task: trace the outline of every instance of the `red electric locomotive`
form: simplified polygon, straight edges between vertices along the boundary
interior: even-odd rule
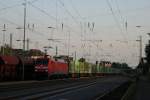
[[[45,79],[54,78],[58,78],[67,77],[68,75],[68,64],[65,60],[61,59],[56,59],[58,60],[49,58],[46,57],[42,57],[44,58],[37,58],[35,64],[35,71],[36,79]]]

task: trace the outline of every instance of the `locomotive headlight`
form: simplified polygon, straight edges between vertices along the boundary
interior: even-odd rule
[[[36,69],[41,68],[39,66],[35,66],[35,68],[38,68]]]

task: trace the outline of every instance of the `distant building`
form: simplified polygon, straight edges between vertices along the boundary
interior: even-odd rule
[[[68,62],[68,61],[72,61],[73,59],[73,57],[69,57],[68,55],[58,55],[60,56],[55,56],[53,57],[55,60],[60,59],[58,60],[62,59]]]
[[[111,67],[112,65],[113,64],[109,61],[100,61],[99,65],[100,63],[100,66],[107,67]]]

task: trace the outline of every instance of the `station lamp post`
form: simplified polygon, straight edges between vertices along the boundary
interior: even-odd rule
[[[139,38],[140,39],[135,41],[139,42],[139,63],[141,61],[142,57],[142,36],[140,34]],[[143,27],[140,25],[135,26],[138,28],[139,28]]]
[[[150,33],[146,33],[149,35],[150,37]]]
[[[49,39],[48,38],[49,44],[49,45],[48,49],[52,48],[52,42],[50,41],[54,41],[53,36],[53,30],[57,28],[50,26],[47,28],[52,29],[51,35]]]
[[[23,30],[25,28],[19,27],[15,28],[18,30]],[[20,42],[22,41],[23,43],[23,40],[19,39],[15,41]],[[23,47],[23,45],[21,46]],[[21,49],[21,48],[20,47],[20,49]],[[22,48],[22,49],[23,49],[24,48]]]
[[[3,32],[3,50],[2,48],[3,52],[3,56],[5,53],[5,37],[6,25],[4,23],[4,29],[2,30]]]
[[[146,33],[149,35],[150,37],[150,33]],[[150,44],[150,39],[149,42]]]
[[[51,33],[51,35],[50,39],[47,40],[53,40],[53,30],[57,28],[55,28],[50,26],[50,27],[47,28],[52,29],[53,29]]]
[[[139,42],[139,61],[141,61],[142,57],[142,36],[138,37],[141,39],[135,41]]]
[[[23,40],[18,40],[20,39],[16,40],[17,42],[21,42]],[[18,48],[21,48],[21,44],[19,44],[20,47]]]
[[[18,27],[18,28],[15,29],[23,29],[23,57],[22,60],[23,58],[22,63],[22,80],[24,80],[24,66],[25,52],[25,47],[26,33],[26,12],[27,4],[27,0],[24,0],[23,7],[24,5],[24,21],[23,28]]]
[[[47,55],[47,50],[53,48],[50,46],[44,46],[43,49],[44,47],[45,55]]]

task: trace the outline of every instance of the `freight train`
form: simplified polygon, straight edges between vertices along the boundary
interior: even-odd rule
[[[25,80],[29,80],[33,79],[34,75],[33,72],[34,74],[34,60],[28,57],[24,58],[26,57],[12,56],[0,56],[0,81],[7,81],[16,80],[20,80],[22,79],[23,71],[24,69],[24,78]]]
[[[107,66],[105,65],[110,65],[109,62],[96,62],[96,64],[93,64],[86,61],[82,59],[76,60],[70,60],[59,58],[40,57],[40,58],[32,59],[28,57],[9,56],[0,56],[0,81],[4,81],[9,80],[7,81],[14,80],[21,80],[24,72],[24,78],[25,80],[40,79],[44,79],[61,78],[65,78],[72,77],[76,78],[83,77],[88,77],[93,76],[91,77],[97,76],[112,75],[116,74],[120,74],[120,70],[112,68],[110,67],[112,66]]]

